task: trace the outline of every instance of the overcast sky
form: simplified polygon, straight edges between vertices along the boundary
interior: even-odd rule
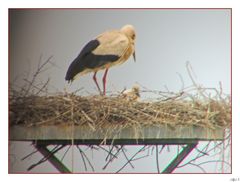
[[[197,82],[205,87],[215,87],[219,88],[219,81],[221,81],[224,92],[230,94],[230,30],[230,10],[201,10],[197,9],[193,10],[160,9],[156,10],[92,10],[86,10],[80,9],[78,10],[10,10],[10,81],[17,79],[17,84],[22,84],[22,79],[30,69],[32,71],[36,68],[40,55],[45,59],[53,55],[52,61],[57,65],[52,67],[42,74],[40,80],[45,81],[49,76],[52,91],[62,91],[66,87],[70,92],[84,86],[85,91],[98,94],[91,74],[81,77],[70,85],[65,82],[64,78],[69,65],[78,54],[87,42],[106,30],[119,29],[126,24],[132,24],[136,30],[136,64],[131,57],[128,62],[110,69],[108,76],[108,81],[107,90],[115,91],[119,91],[126,87],[128,88],[137,82],[153,90],[164,90],[166,85],[170,90],[177,91],[182,88],[182,84],[177,73],[181,74],[186,86],[192,85],[186,69],[186,61],[190,62],[195,72]],[[13,152],[19,150],[23,154],[32,150],[32,149],[21,148],[22,145],[17,144],[11,148]],[[16,164],[14,170],[16,171],[21,170],[21,164]],[[98,75],[100,84],[102,72]]]

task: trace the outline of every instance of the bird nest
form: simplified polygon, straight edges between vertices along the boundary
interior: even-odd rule
[[[231,123],[231,110],[230,101],[227,99],[216,100],[212,99],[204,100],[186,98],[186,94],[182,92],[170,97],[166,97],[149,101],[145,100],[139,101],[133,101],[127,99],[121,95],[107,96],[94,95],[90,96],[83,96],[67,93],[63,93],[52,96],[44,96],[32,95],[24,97],[20,96],[10,98],[10,125],[18,125],[23,124],[27,126],[40,125],[54,125],[71,124],[87,126],[94,130],[107,125],[116,125],[124,128],[128,126],[144,126],[167,125],[174,128],[180,125],[185,126],[199,126],[212,129],[228,127]]]
[[[132,89],[132,93],[126,95],[122,92],[117,94],[108,94],[108,96],[94,95],[83,96],[80,94],[64,92],[64,93],[49,94],[48,89],[49,79],[44,83],[40,84],[36,84],[39,75],[43,69],[50,61],[52,57],[49,57],[44,63],[40,64],[31,79],[24,79],[27,84],[17,89],[14,85],[10,85],[10,101],[9,105],[10,121],[10,125],[22,125],[26,126],[43,125],[65,125],[72,124],[82,126],[86,126],[93,130],[108,126],[123,128],[130,126],[137,127],[167,125],[175,129],[178,125],[187,126],[198,126],[211,129],[226,128],[231,125],[231,101],[229,96],[223,94],[220,85],[220,91],[214,88],[203,88],[196,84],[187,66],[187,70],[194,85],[177,93],[147,90],[144,87],[140,89]],[[150,94],[155,94],[155,99],[149,100],[138,97],[146,94],[148,99]]]

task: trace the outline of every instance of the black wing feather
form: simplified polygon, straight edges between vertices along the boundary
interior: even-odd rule
[[[65,80],[70,81],[72,81],[75,75],[76,75],[82,71],[84,70],[84,61],[82,61],[84,57],[99,46],[100,42],[96,40],[92,40],[87,44],[86,44],[80,53],[74,60],[70,65],[67,71],[65,78]]]
[[[95,39],[86,44],[80,53],[74,60],[70,65],[67,72],[65,79],[65,80],[70,81],[72,81],[75,75],[76,75],[81,72],[85,69],[87,68],[91,69],[95,68],[100,67],[110,62],[113,62],[118,60],[119,58],[119,56],[115,55],[95,55],[91,52],[94,51],[100,44],[100,42],[99,41]]]

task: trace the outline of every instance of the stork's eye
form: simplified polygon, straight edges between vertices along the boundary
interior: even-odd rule
[[[135,34],[132,34],[132,39],[135,40]]]

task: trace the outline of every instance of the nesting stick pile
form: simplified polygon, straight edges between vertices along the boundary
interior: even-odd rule
[[[126,99],[120,95],[110,96],[102,96],[98,95],[88,96],[82,96],[66,93],[63,93],[52,96],[43,96],[33,95],[22,97],[21,96],[12,98],[10,104],[10,125],[24,125],[28,126],[39,125],[51,125],[64,124],[87,125],[93,130],[108,124],[120,126],[124,128],[128,126],[139,125],[143,126],[158,125],[168,125],[174,128],[180,125],[187,126],[199,126],[213,129],[229,127],[231,123],[231,111],[230,102],[223,100],[215,100],[211,99],[202,101],[203,100],[198,100],[182,99],[182,96],[161,100],[150,101],[132,101]]]
[[[191,70],[188,62],[187,69],[193,84],[193,88],[183,89],[178,93],[166,93],[162,96],[160,90],[158,97],[149,101],[145,99],[138,98],[142,93],[147,94],[153,91],[140,89],[140,94],[138,89],[133,90],[135,95],[129,99],[125,97],[123,92],[118,94],[105,96],[97,95],[93,95],[83,96],[80,94],[64,92],[50,95],[47,88],[49,83],[49,79],[41,85],[36,83],[37,78],[47,64],[51,62],[52,55],[46,61],[41,64],[41,57],[37,69],[31,79],[24,79],[27,84],[17,89],[11,84],[10,92],[9,107],[10,125],[21,125],[25,126],[46,125],[85,125],[94,130],[98,129],[109,124],[113,127],[124,128],[130,126],[152,126],[167,125],[175,128],[180,125],[185,126],[198,126],[212,129],[225,128],[231,126],[231,101],[229,96],[223,97],[222,90],[210,89],[210,91],[214,91],[215,97],[210,96],[206,88],[199,87],[194,80],[191,74]],[[193,94],[189,92],[194,91]]]

